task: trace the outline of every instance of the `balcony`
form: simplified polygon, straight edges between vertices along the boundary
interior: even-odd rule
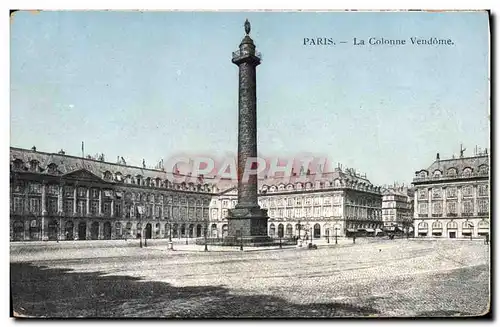
[[[239,50],[232,52],[232,59],[233,59],[247,55],[252,55],[253,55],[261,60],[262,60],[262,56],[260,52],[255,51],[255,52],[256,53],[252,54],[248,51],[244,51]]]

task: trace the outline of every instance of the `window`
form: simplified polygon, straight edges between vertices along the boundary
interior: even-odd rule
[[[419,199],[427,199],[427,193],[428,195],[427,189],[419,189],[418,193],[419,195]]]
[[[65,200],[64,201],[64,213],[68,214],[72,214],[73,212],[73,200],[67,199]]]
[[[311,205],[312,203],[312,201],[310,197],[307,197],[305,200],[305,205]]]
[[[227,209],[223,209],[222,212],[222,218],[226,218],[228,214],[228,210]]]
[[[121,217],[123,213],[122,210],[122,205],[121,201],[116,201],[114,205],[115,206],[114,209],[114,213],[116,217]]]
[[[111,213],[111,203],[107,201],[103,203],[103,213],[107,216],[109,216]]]
[[[462,189],[462,196],[464,197],[468,197],[472,196],[473,191],[472,186],[468,185],[469,186],[464,186]]]
[[[77,203],[77,210],[78,214],[83,215],[87,214],[86,213],[86,201],[84,200],[78,200]]]
[[[483,165],[479,167],[479,170],[480,174],[487,174],[489,173],[489,169],[488,165]]]
[[[427,215],[428,213],[428,204],[426,203],[419,203],[419,214],[423,215]]]
[[[453,177],[457,175],[457,169],[455,168],[449,168],[447,171],[447,175],[451,177]]]
[[[478,214],[481,215],[487,215],[489,212],[489,199],[479,199],[477,200],[478,204]]]
[[[435,216],[441,216],[442,214],[442,203],[440,202],[434,202],[432,208],[432,215]]]
[[[468,167],[466,168],[464,168],[463,172],[463,176],[466,177],[470,177],[472,173],[472,169]]]
[[[465,216],[471,216],[473,215],[473,211],[474,209],[472,200],[463,200],[462,203],[462,215]]]
[[[78,196],[81,197],[85,197],[86,195],[86,189],[82,187],[79,187],[78,190]]]
[[[30,163],[30,171],[34,172],[38,171],[38,164],[39,164],[37,160],[31,160]]]
[[[99,202],[94,200],[94,201],[91,202],[90,210],[92,215],[97,215],[99,212]]]
[[[457,202],[447,202],[447,215],[450,216],[456,216],[457,214]]]
[[[456,198],[457,194],[457,188],[455,187],[450,187],[446,189],[447,198]]]
[[[34,193],[38,194],[41,193],[41,184],[39,183],[31,183],[29,184],[30,188],[30,193]]]
[[[441,177],[442,173],[440,170],[435,170],[433,174],[434,179],[435,178],[437,178]]]
[[[292,198],[288,198],[287,202],[288,206],[293,206],[294,202],[294,199]]]
[[[302,198],[298,197],[296,199],[296,205],[301,206],[302,204]]]
[[[458,227],[457,223],[453,221],[451,221],[447,223],[447,229],[457,229]]]
[[[74,188],[71,186],[65,186],[64,189],[64,196],[70,198],[74,197]]]
[[[23,205],[24,207],[24,199],[21,197],[14,197],[13,200],[13,211],[17,213],[22,213],[24,210]]]
[[[91,197],[95,199],[95,198],[99,198],[99,189],[92,189],[91,192]]]
[[[440,188],[433,188],[432,191],[432,197],[436,199],[437,199],[441,198],[442,194],[442,189]]]
[[[489,185],[487,184],[482,184],[478,185],[478,192],[479,196],[488,196],[489,194]]]

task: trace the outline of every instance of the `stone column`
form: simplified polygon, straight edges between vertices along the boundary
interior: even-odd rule
[[[428,189],[428,218],[431,218],[432,216],[432,189]],[[429,229],[430,231],[430,226]]]
[[[46,183],[44,182],[42,183],[41,194],[41,202],[42,216],[46,216],[47,215],[46,198],[47,200],[46,193]]]
[[[473,185],[473,216],[476,217],[478,216],[478,207],[477,196],[478,188],[477,190],[477,185]]]
[[[76,184],[74,187],[73,205],[73,215],[76,216],[77,214],[77,190],[78,186]]]
[[[110,205],[110,216],[113,217],[114,217],[114,199],[112,199]]]
[[[229,237],[232,241],[239,236],[253,238],[254,240],[259,237],[268,238],[267,227],[268,216],[267,211],[260,208],[257,199],[257,176],[252,174],[245,174],[245,170],[252,167],[247,167],[257,156],[257,138],[256,85],[256,68],[260,63],[261,59],[255,50],[255,46],[253,41],[248,34],[250,33],[250,23],[246,20],[245,25],[246,36],[243,39],[239,47],[239,51],[233,53],[232,62],[239,67],[239,114],[238,137],[238,169],[237,173],[238,183],[238,203],[234,209],[229,210],[228,220],[229,230]]]
[[[30,222],[32,221],[28,220],[25,220],[24,223],[24,240],[30,240]]]
[[[45,238],[45,217],[48,215],[46,201],[47,201],[46,190],[46,183],[42,181],[41,198],[41,207],[42,211],[41,222],[41,229],[40,227],[41,239],[44,240]]]
[[[90,187],[88,187],[86,193],[86,216],[90,216]]]
[[[102,216],[102,209],[103,205],[102,200],[102,189],[99,189],[99,208],[98,212],[99,216]]]
[[[64,188],[64,184],[63,182],[60,186],[59,184],[58,201],[58,213],[59,215],[63,215],[63,200]]]
[[[460,219],[462,216],[462,209],[461,205],[462,195],[462,188],[463,187],[459,186],[457,188],[457,215]]]

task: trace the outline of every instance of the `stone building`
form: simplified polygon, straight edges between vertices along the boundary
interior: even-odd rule
[[[464,157],[462,152],[461,157],[441,160],[438,153],[435,161],[427,168],[416,171],[413,183],[415,189],[414,200],[415,206],[414,219],[415,237],[446,237],[450,238],[473,237],[483,237],[489,233],[490,220],[489,159],[487,151],[482,152],[470,157]]]
[[[65,155],[63,152],[56,154],[16,148],[10,148],[10,230],[11,240],[49,240],[114,239],[136,237],[137,233],[143,233],[146,238],[165,238],[171,230],[174,237],[188,236],[198,237],[203,235],[208,217],[212,186],[199,180],[178,184],[167,181],[165,171],[136,167]]]
[[[12,241],[29,240],[88,240],[134,238],[141,232],[145,238],[166,238],[170,236],[175,239],[203,237],[207,229],[207,237],[216,238],[227,236],[228,231],[227,214],[237,203],[237,183],[229,180],[214,181],[210,178],[189,178],[187,182],[177,183],[168,180],[166,172],[160,169],[150,169],[103,161],[66,155],[62,152],[57,154],[16,148],[10,148],[10,237]],[[286,184],[278,177],[259,180],[259,205],[269,213],[268,231],[270,236],[290,237],[299,234],[316,238],[341,236],[360,231],[372,232],[382,226],[382,199],[380,187],[372,185],[368,180],[351,170],[342,170],[338,168],[333,172],[319,176],[302,174],[293,177]]]
[[[382,228],[382,216],[381,211],[382,199],[380,187],[372,185],[368,180],[351,170],[342,170],[337,168],[334,172],[322,174],[320,178],[313,175],[295,176],[285,183],[282,178],[269,178],[259,181],[259,194],[258,201],[261,208],[268,210],[269,219],[268,224],[268,236],[289,238],[299,235],[316,239],[338,236],[344,236],[359,232],[374,233],[376,228]],[[215,222],[223,222],[223,234],[226,230],[228,210],[235,206],[237,198],[237,189],[228,185],[226,190],[214,195],[210,207],[210,217],[215,232]]]
[[[413,231],[413,222],[414,194],[414,190],[410,187],[402,185],[398,185],[394,184],[393,186],[387,186],[382,188],[382,219],[384,223],[384,230],[392,232],[405,232]]]

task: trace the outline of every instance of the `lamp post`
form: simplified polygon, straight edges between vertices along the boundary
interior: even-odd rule
[[[205,221],[204,239],[205,241],[204,251],[207,252],[208,250],[207,241],[207,237],[208,225],[206,220]]]
[[[139,230],[140,248],[142,248],[142,228],[143,230],[142,223],[142,219],[143,207],[144,206],[140,205],[138,206],[137,207],[137,212],[139,215],[139,222],[140,226]]]
[[[313,244],[313,227],[311,227],[310,230],[311,240],[311,244]]]
[[[338,239],[337,241],[338,237],[338,232],[339,228],[337,226],[335,229],[335,244],[338,244]]]

